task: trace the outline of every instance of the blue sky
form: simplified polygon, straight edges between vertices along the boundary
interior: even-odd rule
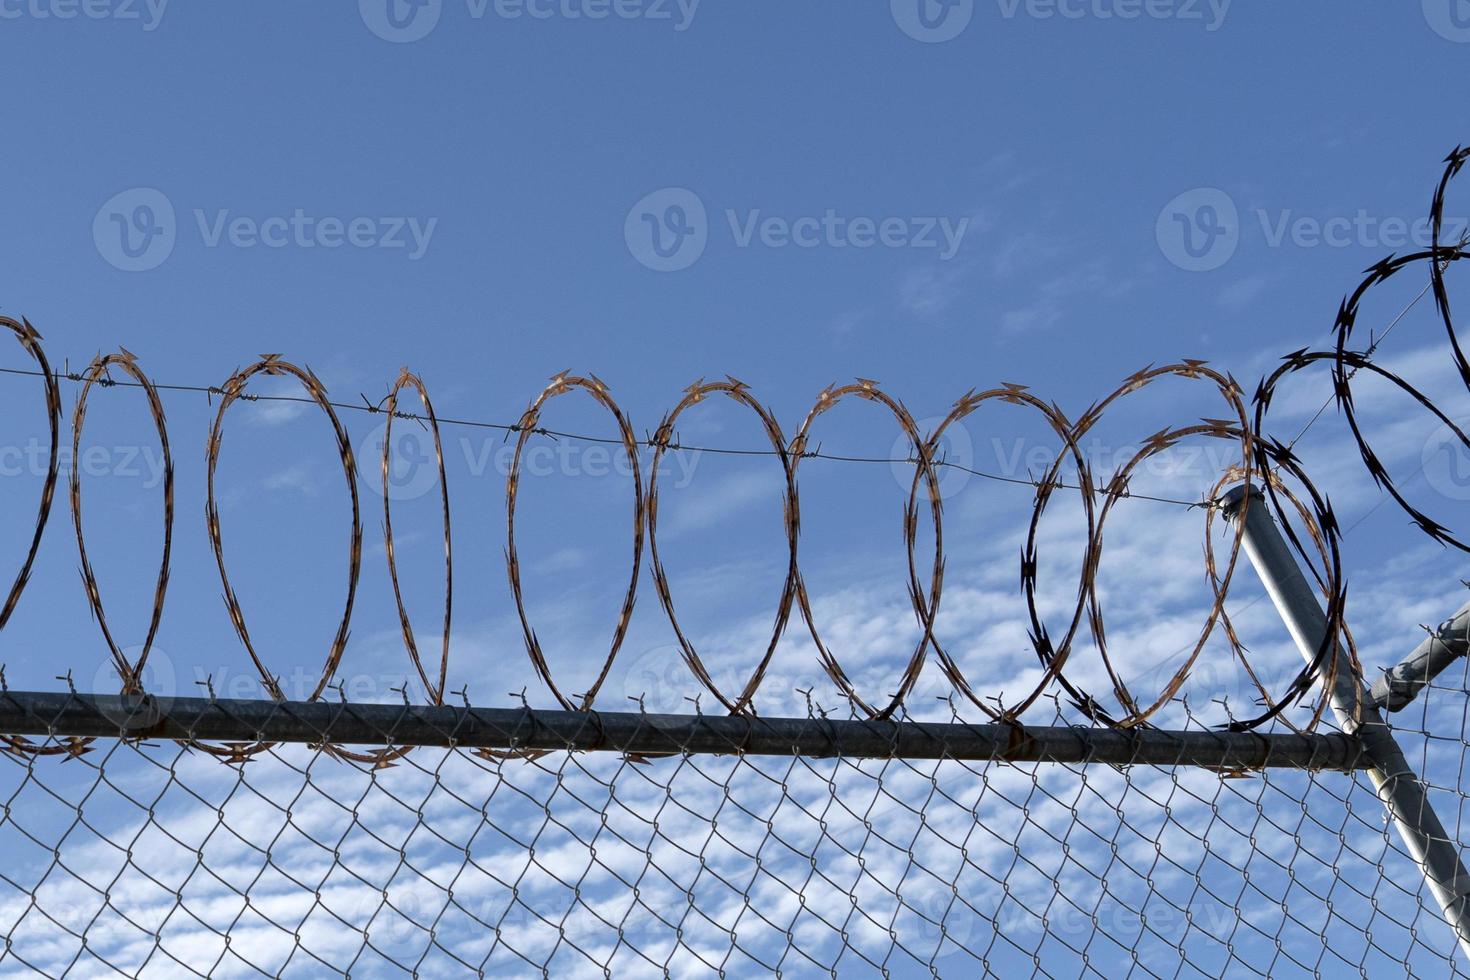
[[[213,7],[114,0],[0,0],[8,179],[0,187],[0,312],[33,320],[58,368],[125,345],[158,382],[215,386],[265,352],[312,367],[338,402],[378,402],[404,365],[425,378],[440,416],[511,423],[557,371],[597,374],[643,437],[696,378],[745,380],[791,437],[826,385],[875,378],[929,430],[967,390],[1021,381],[1074,416],[1143,364],[1204,357],[1251,389],[1282,353],[1327,342],[1338,303],[1372,261],[1414,247],[1444,155],[1467,137],[1466,112],[1454,95],[1470,46],[1470,16],[1452,0],[1378,4],[976,0],[843,4],[445,0]],[[314,410],[274,403],[231,407],[218,479],[227,561],[258,648],[293,697],[310,694],[344,603],[348,502],[328,427]],[[766,641],[785,566],[775,462],[682,452],[667,459],[659,532],[682,620],[727,690],[738,689]],[[604,657],[628,577],[631,490],[626,465],[604,445],[535,439],[516,519],[529,611],[564,691],[583,691]],[[903,466],[803,462],[802,566],[825,637],[866,690],[887,691],[918,634],[906,606],[900,520],[910,474]],[[506,443],[500,431],[444,427],[455,536],[455,613],[448,686],[484,704],[553,703],[527,662],[504,570]],[[1416,534],[1363,473],[1340,420],[1328,413],[1299,447],[1342,519],[1352,596],[1383,615],[1354,625],[1367,663],[1385,663],[1461,602],[1462,560]],[[946,488],[947,587],[939,630],[981,690],[1017,698],[1034,672],[1016,580],[1029,491],[952,473]],[[141,396],[119,389],[94,391],[83,439],[86,542],[120,646],[142,643],[159,547],[159,449]],[[260,696],[253,669],[229,626],[204,525],[204,446],[218,399],[164,394],[178,481],[172,581],[153,660],[158,690]],[[1134,501],[1110,519],[1104,580],[1110,635],[1131,677],[1156,687],[1197,633],[1204,606],[1200,513]],[[117,686],[75,575],[76,545],[61,492],[27,594],[0,641],[9,683],[51,689],[68,669],[82,690]],[[409,675],[384,562],[376,464],[382,416],[343,413],[360,457],[364,549],[351,639],[339,677],[354,698],[383,700]],[[1469,474],[1431,418],[1365,380],[1358,393],[1386,462],[1424,509],[1454,528]],[[443,575],[433,468],[396,459],[393,515],[407,599],[422,650],[438,651]],[[699,688],[681,666],[644,555],[638,608],[599,704],[686,710]],[[39,383],[0,379],[5,513],[0,554],[19,555],[38,491]],[[1223,411],[1209,387],[1173,381],[1119,403],[1085,448],[1106,472],[1155,430]],[[978,468],[1022,477],[1057,450],[1036,415],[988,406],[955,431],[947,449]],[[1452,417],[1470,414],[1427,298],[1405,315],[1380,357],[1440,397]],[[833,454],[904,456],[899,430],[878,405],[849,400],[813,423],[812,439]],[[798,614],[777,652],[761,710],[804,711],[798,689],[835,703]],[[1043,593],[1048,615],[1066,621],[1081,527],[1076,502],[1062,497],[1045,519]],[[766,438],[749,410],[716,399],[680,419],[683,443],[761,449]],[[1152,490],[1196,500],[1228,464],[1230,447],[1197,442],[1145,474]],[[1247,580],[1236,619],[1270,675],[1286,680],[1298,662]],[[1273,413],[1273,434],[1294,436],[1329,393],[1321,374],[1294,379]],[[583,394],[550,402],[544,425],[605,436],[616,430]],[[1360,324],[1387,327],[1425,285],[1410,271],[1369,297]],[[1199,697],[1246,691],[1240,677],[1207,656]],[[1446,211],[1452,230],[1470,218],[1470,196],[1452,188]],[[933,709],[943,681],[931,670],[914,698]],[[423,433],[399,423],[410,458],[426,451]],[[1102,684],[1101,665],[1079,655],[1082,676]],[[250,391],[291,393],[286,380],[265,380]],[[62,384],[68,427],[77,386]],[[12,343],[0,366],[27,366]]]
[[[93,354],[125,344],[158,380],[214,385],[264,351],[313,367],[338,401],[379,400],[403,364],[426,378],[440,414],[510,423],[555,371],[596,372],[645,434],[693,379],[731,374],[749,383],[790,435],[826,384],[873,377],[930,425],[967,389],[1020,380],[1075,414],[1142,364],[1186,356],[1208,358],[1250,384],[1279,353],[1325,339],[1340,295],[1426,211],[1439,160],[1463,132],[1454,101],[1424,98],[1425,79],[1450,78],[1465,50],[1423,11],[1298,5],[1290,11],[1164,4],[1133,20],[1099,16],[1112,8],[978,5],[954,39],[930,44],[908,35],[891,9],[841,14],[814,6],[627,6],[625,16],[504,16],[520,8],[448,3],[426,37],[405,43],[363,11],[257,6],[246,12],[108,7],[113,17],[58,19],[47,6],[14,6],[9,131],[17,150],[2,207],[11,228],[4,309],[35,321],[54,360],[79,370]],[[346,501],[320,419],[303,411],[258,412],[233,408],[223,468],[226,540],[244,598],[290,614],[250,618],[290,648],[283,662],[315,661],[341,607],[300,584],[343,579]],[[87,484],[89,513],[108,526],[91,550],[113,607],[140,627],[152,583],[128,572],[132,552],[156,553],[157,525],[105,513],[156,513],[156,486],[136,464],[158,456],[139,398],[117,398],[88,423],[109,454],[94,470],[123,478]],[[179,477],[175,583],[159,646],[235,666],[202,527],[202,447],[213,410],[200,396],[174,395],[167,401]],[[687,571],[755,560],[781,548],[774,464],[704,458],[672,477],[689,491],[664,513],[697,539]],[[576,517],[591,507],[628,510],[627,477],[542,479],[521,510],[522,532],[561,577],[554,586],[529,574],[528,591],[597,586],[626,565],[626,522]],[[471,630],[509,612],[502,565],[501,479],[509,457],[495,433],[447,432],[456,520],[460,626]],[[871,546],[878,567],[901,569],[896,515],[907,479],[808,465],[806,561],[851,569],[849,523],[880,518],[893,532]],[[703,252],[684,269],[657,273],[640,262],[625,231],[666,217],[670,188],[691,192],[705,212]],[[79,611],[61,510],[10,640],[57,634],[45,610]],[[1198,210],[1218,190],[1236,212],[1238,227],[1192,272],[1165,216]],[[833,451],[892,455],[898,435],[887,417],[844,404],[812,433]],[[391,627],[370,486],[364,486],[368,552],[355,638]],[[983,462],[1026,466],[1030,421],[979,415],[970,440]],[[745,447],[765,444],[754,419],[733,406],[686,413],[680,435]],[[168,235],[149,244],[145,271],[124,271],[117,225],[160,199],[175,215]],[[434,581],[434,484],[418,480],[396,515],[400,534],[428,541],[418,581]],[[1164,410],[1152,404],[1101,437],[1110,456],[1156,429]],[[1432,313],[1421,303],[1386,353],[1416,351],[1439,341]],[[567,397],[548,408],[547,424],[611,433],[607,418]],[[1420,285],[1392,283],[1363,315],[1386,323]],[[33,389],[7,383],[23,432],[39,431]],[[438,596],[430,585],[409,590],[420,619],[433,615]],[[605,458],[549,464],[556,473],[605,469]],[[288,554],[303,576],[255,574]],[[992,505],[972,481],[956,490],[978,511]],[[766,611],[780,578],[744,598]],[[364,446],[379,419],[346,419]],[[1342,506],[1363,481],[1327,487]],[[94,636],[81,621],[66,634],[79,647]],[[287,533],[267,540],[249,532],[274,521]],[[30,472],[14,482],[20,500],[37,489]],[[816,245],[783,244],[782,223]],[[1345,240],[1332,235],[1363,211]]]

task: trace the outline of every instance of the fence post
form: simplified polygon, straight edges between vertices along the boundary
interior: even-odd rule
[[[1460,858],[1457,842],[1449,837],[1429,800],[1426,787],[1414,773],[1362,682],[1341,659],[1329,702],[1343,731],[1356,734],[1370,763],[1369,776],[1411,856],[1418,863],[1428,885],[1466,955],[1470,959],[1470,878]],[[1243,507],[1245,487],[1235,487],[1222,500],[1225,515],[1238,530],[1246,554],[1303,656],[1309,661],[1316,657],[1326,633],[1326,619],[1314,590],[1283,539],[1259,489],[1252,488],[1250,506]]]

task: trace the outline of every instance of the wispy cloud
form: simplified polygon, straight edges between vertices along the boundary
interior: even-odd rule
[[[989,265],[989,274],[996,279],[1011,279],[1049,266],[1074,248],[1076,243],[1066,237],[1034,230],[1030,230],[1014,234],[1004,239],[994,253]]]
[[[699,488],[685,493],[675,502],[673,497],[660,501],[661,517],[665,509],[671,514],[666,527],[671,534],[682,534],[713,527],[729,521],[741,512],[760,501],[768,501],[778,509],[782,500],[782,485],[779,468],[774,466],[769,473],[753,469],[727,478],[708,488]],[[661,523],[660,533],[665,529]]]
[[[1222,308],[1231,311],[1238,311],[1251,305],[1265,290],[1270,283],[1271,277],[1265,274],[1254,274],[1242,277],[1221,290],[1217,301]]]
[[[309,495],[317,493],[318,483],[314,475],[316,467],[310,463],[298,463],[265,475],[261,482],[262,487],[269,492],[279,493],[283,492]]]
[[[899,304],[906,313],[921,317],[935,316],[951,308],[964,292],[973,276],[973,267],[965,265],[946,265],[942,266],[926,266],[910,270],[903,276],[899,290]]]
[[[589,557],[585,549],[574,547],[565,547],[553,551],[545,557],[535,562],[534,567],[537,572],[548,574],[552,573],[570,571],[586,567]]]
[[[1011,336],[1045,331],[1069,315],[1082,311],[1091,299],[1119,297],[1129,292],[1137,285],[1133,278],[1116,274],[1105,258],[1093,258],[1039,283],[1031,292],[1034,298],[1030,303],[1002,312],[998,325],[1003,333]]]

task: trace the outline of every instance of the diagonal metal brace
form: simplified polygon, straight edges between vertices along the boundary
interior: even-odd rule
[[[1378,709],[1371,704],[1357,675],[1341,651],[1329,695],[1333,711],[1341,728],[1356,737],[1370,763],[1369,779],[1451,929],[1465,955],[1470,958],[1470,876],[1461,860],[1457,838],[1449,834],[1434,810],[1427,787],[1411,767]],[[1315,592],[1287,546],[1258,488],[1251,487],[1248,507],[1245,487],[1239,486],[1226,493],[1221,502],[1226,516],[1239,531],[1244,550],[1304,659],[1311,663],[1327,639],[1327,622]]]
[[[1470,601],[1448,619],[1439,625],[1398,665],[1387,670],[1372,684],[1370,696],[1374,706],[1396,713],[1411,704],[1423,688],[1430,684],[1436,676],[1470,651]]]

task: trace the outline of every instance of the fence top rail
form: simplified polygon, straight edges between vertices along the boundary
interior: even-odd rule
[[[1339,733],[1311,734],[1045,726],[716,715],[557,710],[316,701],[286,701],[51,692],[6,691],[0,694],[0,733],[29,736],[158,739],[387,746],[432,746],[521,751],[604,751],[637,754],[732,754],[782,756],[943,759],[1121,765],[1196,766],[1225,770],[1276,768],[1351,771],[1366,768],[1357,739]]]

